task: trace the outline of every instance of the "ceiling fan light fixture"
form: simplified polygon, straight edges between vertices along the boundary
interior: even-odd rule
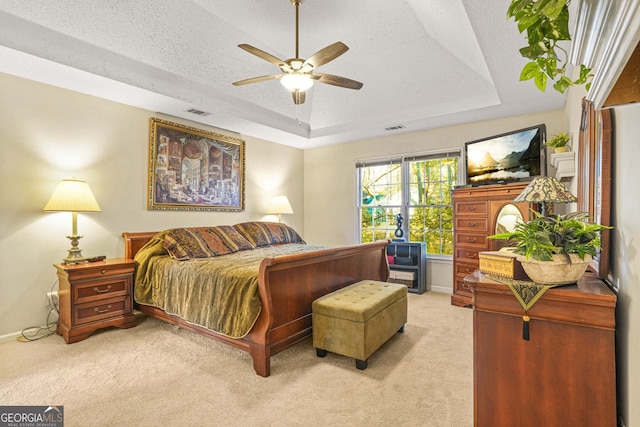
[[[280,80],[281,84],[287,89],[292,92],[297,91],[303,92],[307,90],[313,86],[313,81],[308,74],[293,73],[283,75]]]
[[[238,47],[276,66],[281,70],[282,74],[261,76],[237,81],[231,84],[239,86],[271,80],[279,79],[284,87],[292,93],[295,106],[303,104],[306,98],[305,92],[314,85],[314,81],[339,87],[357,90],[363,87],[362,83],[344,77],[323,73],[314,73],[317,68],[335,59],[350,49],[343,42],[336,42],[319,50],[306,60],[299,57],[299,7],[303,0],[289,0],[296,7],[295,27],[295,55],[292,59],[282,60],[262,50],[247,44],[239,44]]]

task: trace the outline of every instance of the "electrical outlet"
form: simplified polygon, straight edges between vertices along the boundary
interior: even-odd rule
[[[51,292],[47,292],[47,302],[48,306],[52,308],[56,308],[58,305],[58,291],[49,291]]]

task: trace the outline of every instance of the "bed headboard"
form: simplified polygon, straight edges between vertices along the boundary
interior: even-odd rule
[[[159,232],[123,232],[122,235],[124,239],[125,246],[125,250],[124,257],[129,259],[133,259],[136,253],[150,240]]]

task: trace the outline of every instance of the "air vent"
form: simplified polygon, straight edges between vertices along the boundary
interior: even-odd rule
[[[385,128],[386,131],[394,131],[402,129],[405,129],[405,126],[401,124],[397,124],[399,125],[390,126]]]
[[[189,109],[188,108],[187,112],[201,116],[207,116],[211,114],[211,113],[206,112],[193,108]]]

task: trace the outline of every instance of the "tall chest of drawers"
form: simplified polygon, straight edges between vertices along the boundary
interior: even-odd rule
[[[451,304],[459,306],[470,306],[472,302],[472,292],[464,282],[464,278],[479,268],[478,252],[496,250],[502,242],[488,239],[488,235],[497,234],[496,227],[499,214],[506,205],[514,205],[525,220],[529,220],[530,210],[534,206],[528,203],[513,203],[513,199],[517,197],[528,184],[528,181],[501,185],[491,185],[475,187],[463,187],[454,189],[452,193],[454,220],[453,289]]]

